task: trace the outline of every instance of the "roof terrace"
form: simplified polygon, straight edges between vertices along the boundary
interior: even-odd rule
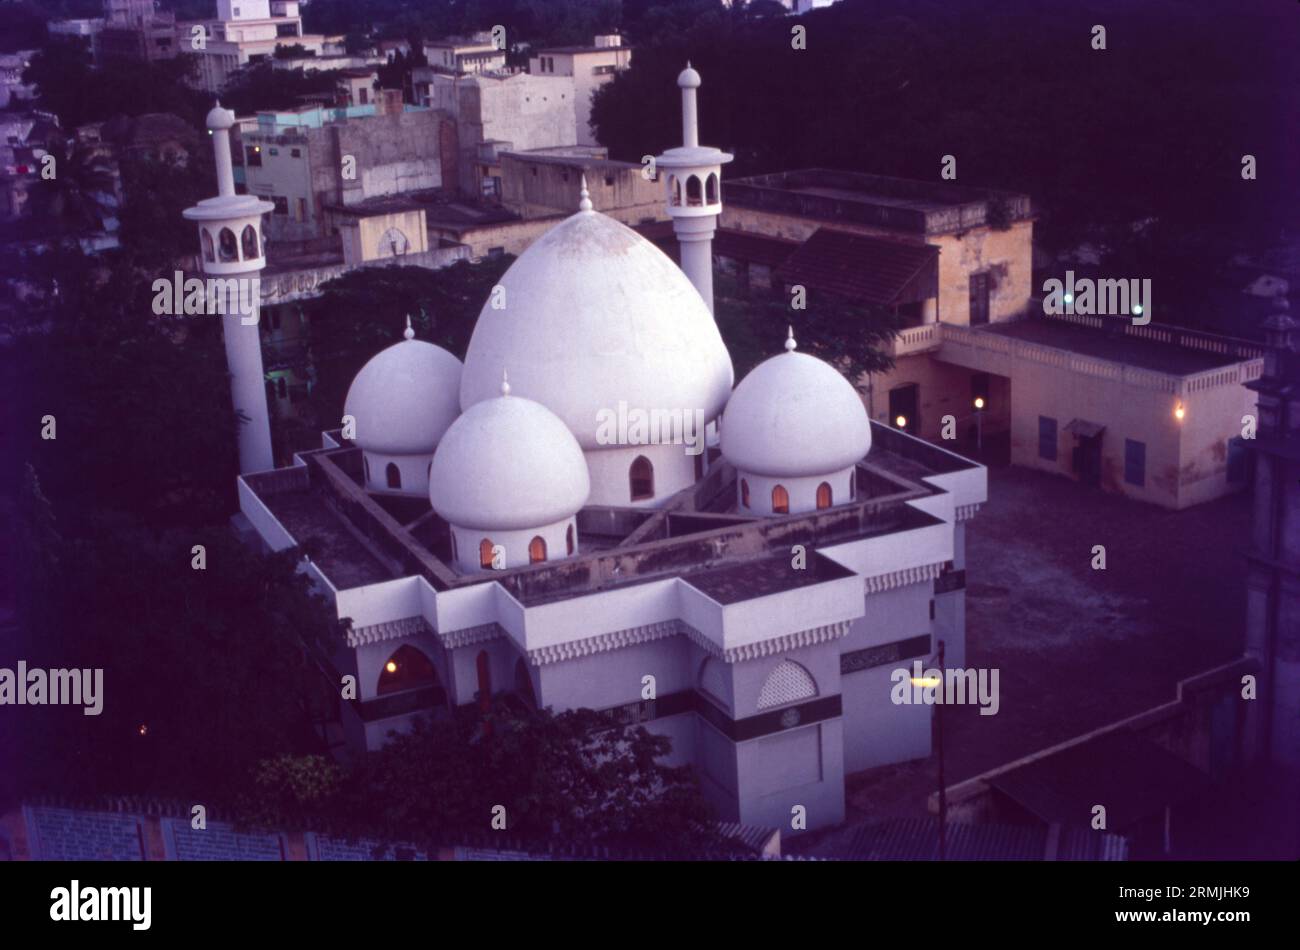
[[[242,509],[274,548],[303,546],[320,574],[337,591],[419,574],[437,591],[495,581],[528,607],[664,577],[681,576],[723,604],[841,578],[846,569],[811,549],[939,524],[940,518],[905,503],[945,493],[921,479],[980,467],[940,448],[873,423],[874,446],[858,467],[859,496],[856,502],[820,511],[776,517],[755,517],[735,511],[735,471],[725,462],[659,509],[589,506],[577,514],[581,551],[576,557],[495,572],[463,574],[451,566],[449,528],[423,499],[369,493],[362,485],[361,450],[348,446],[301,453],[297,467],[243,476],[240,488]],[[790,550],[795,543],[810,548],[807,571],[790,571]]]

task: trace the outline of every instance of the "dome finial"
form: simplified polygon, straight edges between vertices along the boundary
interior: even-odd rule
[[[588,212],[593,210],[593,206],[589,194],[585,173],[581,177],[579,210],[583,212]]]
[[[415,332],[413,329],[410,315],[406,315],[406,326],[403,335],[406,340],[411,340],[415,337]]]
[[[796,349],[797,345],[793,332],[793,328],[791,324],[788,328],[788,334],[785,342],[784,347],[787,352],[792,352]]]
[[[511,388],[508,382],[508,372],[503,368],[501,388],[500,390],[502,396],[508,396],[511,392]]]

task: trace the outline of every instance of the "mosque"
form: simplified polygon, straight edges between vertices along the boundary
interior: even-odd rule
[[[692,764],[722,819],[798,832],[843,821],[845,773],[930,755],[932,708],[891,702],[891,673],[933,656],[942,639],[950,667],[964,665],[965,526],[986,498],[986,472],[976,463],[869,419],[857,390],[830,364],[798,349],[798,323],[739,384],[712,314],[712,237],[721,208],[721,168],[732,156],[698,144],[695,96],[701,77],[689,66],[680,74],[684,142],[655,159],[681,252],[681,268],[637,233],[593,207],[584,185],[578,210],[530,246],[511,266],[478,318],[464,361],[406,331],[360,370],[347,396],[343,424],[285,468],[272,468],[256,326],[224,318],[234,404],[251,420],[241,428],[240,506],[251,532],[270,550],[311,543],[303,568],[348,624],[345,647],[318,660],[331,678],[357,687],[340,702],[341,733],[350,749],[374,748],[418,715],[468,705],[503,691],[521,703],[563,710],[584,706],[672,737],[671,761]],[[210,114],[221,195],[188,212],[209,247],[224,227],[260,230],[262,210],[227,182],[229,113],[218,107]],[[660,426],[647,438],[612,440],[597,422],[622,406],[666,417],[704,420],[704,444],[692,446]],[[237,241],[221,274],[253,274],[264,265],[261,240]]]

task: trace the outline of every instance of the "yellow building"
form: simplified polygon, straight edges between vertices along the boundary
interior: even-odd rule
[[[776,293],[803,286],[811,310],[820,295],[895,310],[905,325],[891,346],[894,367],[858,381],[871,418],[927,439],[960,445],[962,450],[1075,478],[1082,482],[1174,509],[1206,501],[1245,485],[1249,476],[1244,442],[1253,434],[1254,395],[1245,387],[1262,372],[1262,345],[1157,323],[1138,324],[1130,315],[1047,314],[1032,285],[1032,210],[1027,196],[934,182],[922,182],[810,168],[725,182],[723,228],[732,231],[794,242],[780,264],[763,263]]]

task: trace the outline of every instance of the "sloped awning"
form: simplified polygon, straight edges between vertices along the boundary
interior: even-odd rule
[[[989,785],[1044,822],[1071,826],[1088,825],[1095,805],[1106,807],[1107,828],[1123,833],[1145,819],[1163,814],[1164,809],[1208,792],[1211,785],[1208,775],[1156,744],[1131,732],[1115,732],[1065,749],[987,779]]]
[[[777,271],[777,277],[787,285],[800,284],[812,289],[825,291],[855,302],[884,305],[911,303],[938,297],[938,246],[905,242],[821,227],[792,254]]]
[[[1080,418],[1074,418],[1064,427],[1066,431],[1080,438],[1092,438],[1101,434],[1106,429],[1105,425]]]

